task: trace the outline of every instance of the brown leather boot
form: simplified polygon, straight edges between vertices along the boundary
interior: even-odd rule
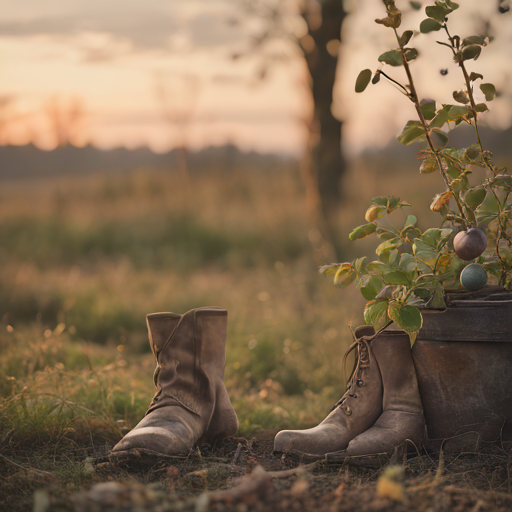
[[[346,451],[347,456],[353,456],[388,453],[408,441],[419,447],[422,443],[425,437],[426,428],[415,369],[411,353],[409,337],[404,331],[385,331],[371,341],[372,350],[379,367],[382,379],[383,393],[382,413],[373,426],[350,441]]]
[[[157,361],[154,379],[157,391],[144,418],[113,448],[112,455],[116,458],[132,455],[150,454],[171,456],[188,454],[194,445],[199,442],[212,443],[215,439],[235,434],[238,428],[238,420],[227,393],[223,380],[225,364],[225,352],[227,311],[221,308],[207,307],[192,310],[183,315],[168,313],[155,313],[147,316],[150,345]]]
[[[335,406],[329,415],[316,427],[302,431],[286,430],[278,433],[274,442],[274,452],[280,452],[305,454],[322,456],[328,453],[345,450],[351,440],[371,427],[380,415],[382,411],[383,390],[381,377],[374,353],[367,337],[374,334],[373,327],[364,326],[357,329],[355,333],[357,341],[349,348],[357,350],[355,364],[347,391]]]

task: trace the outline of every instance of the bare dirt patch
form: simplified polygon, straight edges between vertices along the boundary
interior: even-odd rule
[[[0,451],[0,509],[12,511],[20,510],[96,512],[111,511],[238,511],[376,511],[508,511],[512,509],[512,499],[510,473],[512,458],[496,445],[475,453],[451,454],[441,453],[417,455],[390,461],[381,467],[360,467],[348,461],[336,464],[321,462],[302,464],[285,457],[276,457],[272,452],[273,431],[262,431],[250,439],[231,438],[214,447],[201,446],[185,458],[136,460],[125,463],[112,463],[107,459],[108,444],[71,449],[65,453],[19,450],[14,453]]]

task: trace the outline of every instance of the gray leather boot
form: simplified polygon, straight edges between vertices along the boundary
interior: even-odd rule
[[[425,439],[426,429],[422,404],[419,392],[416,372],[411,353],[409,337],[404,331],[384,331],[371,342],[373,352],[379,366],[383,389],[382,413],[373,426],[350,441],[346,451],[347,456],[367,455],[392,452],[395,448],[408,441],[419,447]]]
[[[374,333],[373,327],[364,326],[356,329],[355,334],[357,341],[349,348],[349,352],[356,349],[356,359],[354,369],[346,392],[334,407],[330,414],[316,427],[305,430],[286,430],[278,433],[274,442],[274,452],[296,453],[322,456],[329,453],[345,450],[351,440],[371,427],[382,413],[383,394],[382,381],[378,364],[369,339]]]
[[[157,362],[154,379],[157,390],[144,418],[114,447],[111,455],[116,459],[124,456],[149,454],[170,456],[187,455],[196,443],[212,443],[217,438],[234,435],[238,428],[238,421],[223,382],[225,363],[225,354],[227,311],[221,308],[207,307],[192,310],[183,315],[168,313],[155,313],[147,316],[150,345]]]

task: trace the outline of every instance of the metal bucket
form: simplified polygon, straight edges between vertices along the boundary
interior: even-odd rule
[[[496,293],[483,297],[475,297],[470,294],[453,294],[446,310],[422,310],[424,323],[412,351],[424,410],[430,447],[435,448],[443,442],[446,447],[456,450],[477,448],[486,443],[501,442],[505,444],[512,443],[512,293]]]

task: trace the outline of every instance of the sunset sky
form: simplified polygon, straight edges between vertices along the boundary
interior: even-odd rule
[[[263,22],[244,14],[240,0],[0,0],[0,142],[22,144],[32,140],[42,147],[50,148],[55,145],[54,131],[48,129],[48,110],[52,104],[64,111],[70,111],[72,103],[79,104],[83,113],[73,138],[75,144],[92,143],[101,147],[148,145],[156,151],[168,150],[183,138],[191,148],[232,142],[245,149],[301,154],[305,138],[302,120],[310,110],[310,99],[304,87],[305,68],[298,52],[291,44],[277,41],[271,50],[289,56],[288,61],[271,64],[264,79],[258,79],[265,63],[259,54],[234,60],[230,56],[250,48],[250,36],[263,28]],[[377,56],[394,45],[391,31],[375,24],[374,18],[384,16],[381,0],[352,0],[345,3],[351,13],[345,22],[334,110],[345,122],[345,145],[351,153],[368,146],[385,144],[413,114],[408,101],[389,84],[381,83],[360,95],[353,93],[354,81],[360,70],[367,67],[377,69]],[[504,95],[491,104],[492,112],[486,115],[489,124],[504,128],[511,124],[512,34],[512,17],[510,13],[498,15],[496,1],[460,0],[461,8],[454,16],[451,32],[466,36],[478,32],[484,19],[489,19],[496,39],[469,68],[483,74],[486,82],[493,82]],[[418,35],[413,41],[422,56],[413,66],[421,95],[450,103],[452,90],[462,87],[461,77],[447,50],[431,41],[443,34]],[[290,31],[300,38],[305,28],[297,16],[295,0],[280,0]],[[407,14],[403,28],[417,28],[424,17],[423,11]],[[403,70],[395,68],[389,73],[401,80]],[[449,68],[447,77],[440,76],[440,68]],[[406,8],[409,2],[398,2],[398,6]]]

